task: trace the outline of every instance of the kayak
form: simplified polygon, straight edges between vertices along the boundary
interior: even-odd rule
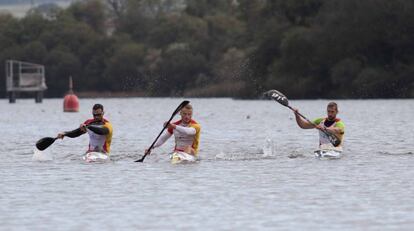
[[[177,151],[171,154],[170,155],[170,160],[172,164],[187,163],[195,162],[198,159],[193,155],[191,155],[187,153],[183,152],[182,152]]]
[[[88,152],[81,158],[87,162],[105,162],[110,160],[109,155],[105,154],[107,153],[95,152]]]
[[[323,150],[318,150],[314,151],[315,157],[320,158],[337,159],[341,158],[342,156],[342,152],[334,150],[325,150],[321,149]]]

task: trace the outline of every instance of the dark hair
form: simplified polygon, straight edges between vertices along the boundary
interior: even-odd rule
[[[336,103],[334,102],[330,102],[327,106],[327,108],[335,108],[336,110],[337,111],[338,111],[338,107]]]
[[[93,106],[93,110],[96,110],[101,109],[103,112],[104,108],[102,104],[96,104]]]

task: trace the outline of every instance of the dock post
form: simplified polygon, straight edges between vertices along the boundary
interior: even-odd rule
[[[16,103],[16,93],[14,91],[10,91],[9,94],[9,103]]]
[[[43,95],[43,91],[37,91],[36,93],[35,102],[38,103],[42,103]]]

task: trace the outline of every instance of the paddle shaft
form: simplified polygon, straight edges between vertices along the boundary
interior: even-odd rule
[[[293,111],[308,122],[309,123],[313,125],[315,128],[316,126],[316,125],[303,115],[297,111],[294,110],[296,109],[294,109],[289,105],[285,106],[287,107]]]
[[[168,125],[171,121],[173,117],[166,123],[166,124],[156,138],[151,145],[147,150],[143,157],[137,162],[142,162],[145,158],[151,151],[151,150],[154,146],[157,141],[161,135],[168,126]]]
[[[293,111],[308,122],[310,124],[316,128],[316,125],[311,121],[303,115],[297,111],[294,110],[290,105],[286,105],[286,107],[287,107]],[[325,130],[321,130],[322,132],[328,136],[334,135],[329,133]]]
[[[157,141],[161,135],[168,126],[169,124],[177,113],[185,106],[190,102],[188,101],[183,101],[176,109],[173,113],[170,118],[165,124],[163,128],[151,145],[147,150],[144,155],[141,159],[134,161],[137,162],[143,162],[143,161],[147,155],[151,152],[151,150],[154,146]]]

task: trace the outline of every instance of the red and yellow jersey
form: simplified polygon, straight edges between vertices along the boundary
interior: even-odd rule
[[[194,150],[195,154],[199,153],[198,152],[200,137],[201,126],[196,121],[192,120],[191,120],[189,124],[183,124],[182,120],[180,120],[175,122],[172,124],[176,125],[176,129],[168,129],[168,133],[175,136],[175,144],[176,142],[175,149],[177,151],[184,151],[186,147],[191,146]]]
[[[86,125],[102,125],[108,129],[109,133],[105,135],[100,135],[93,132],[88,129],[87,131],[89,135],[90,140],[89,143],[89,147],[88,151],[103,151],[109,154],[112,139],[113,129],[111,123],[107,120],[105,118],[103,122],[96,122],[93,118],[88,120],[83,123]]]

